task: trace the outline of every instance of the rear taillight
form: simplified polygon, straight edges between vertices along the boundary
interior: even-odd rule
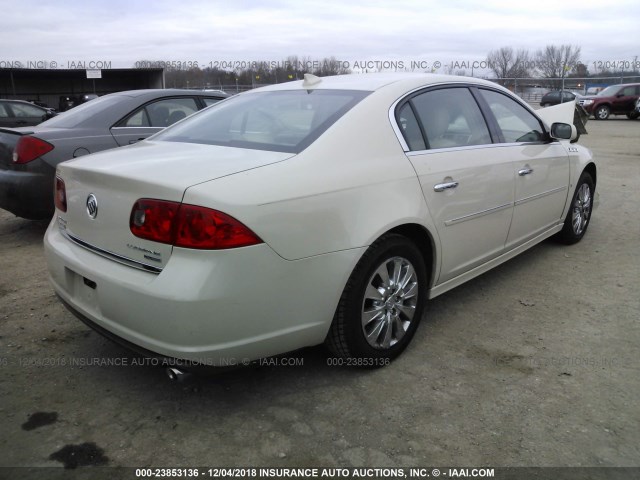
[[[140,199],[134,204],[130,218],[130,230],[137,237],[180,247],[198,249],[225,249],[242,247],[262,243],[261,239],[249,229],[237,220],[221,212],[204,207],[152,199]]]
[[[13,153],[13,162],[17,164],[25,164],[49,152],[54,149],[53,145],[36,137],[27,135],[20,137]]]
[[[55,183],[54,201],[56,208],[62,212],[67,212],[66,190],[64,181],[60,177],[56,176]]]

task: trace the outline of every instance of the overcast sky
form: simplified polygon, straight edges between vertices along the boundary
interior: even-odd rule
[[[333,56],[352,65],[357,61],[421,61],[426,64],[476,61],[484,59],[490,50],[508,46],[534,51],[548,44],[572,44],[582,47],[581,60],[593,71],[592,62],[631,61],[640,54],[640,0],[581,0],[577,1],[539,0],[526,2],[494,0],[437,2],[428,0],[365,1],[241,0],[228,1],[176,0],[137,1],[133,0],[85,1],[0,0],[2,27],[0,31],[0,67],[10,66],[8,62],[54,61],[60,67],[72,62],[104,61],[114,68],[132,67],[140,60],[191,61],[202,67],[212,62],[282,60],[291,55],[320,59]]]

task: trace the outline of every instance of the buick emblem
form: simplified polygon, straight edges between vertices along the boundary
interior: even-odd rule
[[[87,210],[87,212],[90,218],[95,219],[98,213],[98,205],[96,196],[94,194],[90,194],[87,198],[86,204]]]

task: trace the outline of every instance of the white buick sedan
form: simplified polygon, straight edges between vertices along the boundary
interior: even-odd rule
[[[227,99],[135,145],[66,162],[58,165],[55,196],[56,212],[44,238],[51,282],[63,303],[83,321],[105,335],[148,354],[216,366],[246,362],[325,342],[333,354],[370,366],[383,365],[406,349],[417,328],[427,300],[479,275],[549,237],[573,244],[582,238],[589,224],[596,184],[596,166],[588,149],[571,142],[577,135],[571,109],[564,124],[549,113],[538,114],[504,88],[490,82],[470,78],[420,74],[364,74],[319,78],[306,74],[305,80],[265,87]]]

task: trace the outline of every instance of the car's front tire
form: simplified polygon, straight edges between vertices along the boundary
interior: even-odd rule
[[[351,275],[343,292],[325,343],[332,354],[341,358],[357,360],[353,365],[375,367],[384,365],[397,356],[406,348],[416,331],[426,302],[426,291],[428,278],[424,257],[416,245],[405,237],[395,234],[386,234],[371,245],[360,260]]]
[[[563,229],[557,234],[557,239],[565,244],[573,244],[579,242],[585,234],[590,221],[595,190],[595,186],[591,175],[587,172],[583,172],[579,180],[568,212],[565,220]]]
[[[595,109],[594,114],[595,119],[600,120],[607,120],[610,114],[610,110],[609,106],[605,105],[600,105],[602,106],[599,106]]]
[[[637,111],[633,111],[626,114],[627,118],[633,120],[637,119],[640,115]]]

